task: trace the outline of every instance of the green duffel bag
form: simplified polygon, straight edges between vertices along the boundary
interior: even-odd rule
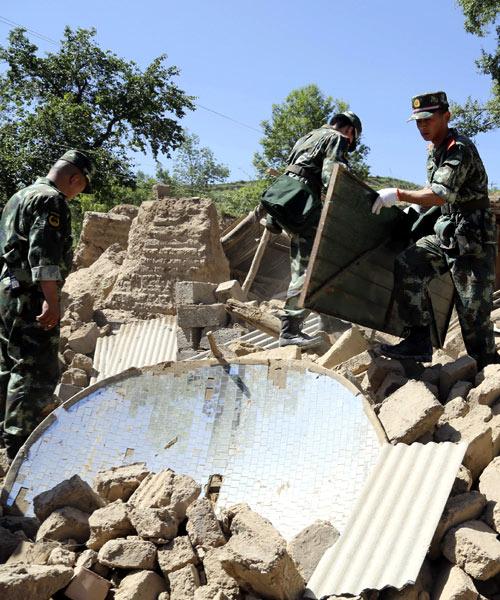
[[[297,179],[284,174],[277,178],[274,182],[263,194],[261,200],[261,205],[283,228],[292,233],[299,233],[310,225],[318,221],[321,210],[321,201],[314,193],[310,186]]]

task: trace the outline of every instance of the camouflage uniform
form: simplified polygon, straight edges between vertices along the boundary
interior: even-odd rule
[[[72,259],[71,216],[65,197],[48,178],[39,178],[34,184],[16,193],[8,202],[3,211],[0,223],[0,252],[2,267],[0,278],[0,418],[3,417],[2,428],[3,441],[8,448],[17,450],[43,417],[43,408],[50,403],[59,375],[58,358],[59,326],[46,330],[37,324],[36,317],[41,314],[44,297],[39,282],[52,280],[63,282],[70,268]]]
[[[427,325],[431,323],[426,286],[437,275],[450,271],[456,291],[455,303],[467,352],[481,363],[495,355],[495,344],[492,324],[490,318],[495,277],[496,235],[495,221],[488,205],[487,176],[482,162],[474,143],[451,128],[448,137],[438,148],[430,150],[427,164],[428,180],[431,190],[446,201],[435,227],[435,235],[423,237],[396,258],[394,274],[395,280],[395,297],[401,318],[409,327]]]
[[[288,165],[295,165],[306,169],[309,175],[307,179],[293,173],[288,173],[289,176],[310,184],[313,190],[317,195],[319,204],[321,194],[326,192],[334,165],[337,161],[348,167],[347,158],[349,140],[330,125],[326,125],[312,131],[298,140],[294,146],[288,160]],[[303,319],[309,311],[298,307],[298,300],[304,284],[306,269],[310,258],[319,218],[317,222],[301,232],[291,236],[291,279],[287,294],[287,298],[284,309],[288,316]]]

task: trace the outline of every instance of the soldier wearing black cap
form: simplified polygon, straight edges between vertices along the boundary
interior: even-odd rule
[[[455,304],[466,349],[469,355],[476,359],[479,370],[498,361],[495,345],[493,328],[490,317],[495,278],[496,232],[495,222],[489,207],[487,174],[473,141],[448,126],[450,115],[446,93],[440,91],[416,96],[412,100],[412,114],[409,120],[415,120],[419,131],[424,140],[431,142],[427,164],[428,183],[424,189],[411,191],[389,188],[380,190],[372,209],[377,215],[382,208],[394,205],[397,200],[427,207],[440,206],[441,214],[436,223],[433,235],[423,237],[396,258],[394,272],[394,296],[400,316],[409,328],[409,336],[397,345],[382,344],[381,351],[385,356],[400,359],[408,358],[424,362],[432,360],[432,348],[430,334],[431,315],[428,304],[427,286],[433,278],[449,271],[456,291]]]
[[[8,454],[12,458],[44,415],[44,411],[51,403],[53,392],[59,378],[58,357],[60,309],[59,293],[72,262],[71,216],[67,202],[82,192],[89,193],[94,168],[89,158],[79,150],[69,150],[53,165],[47,176],[37,179],[35,183],[17,192],[7,203],[2,213],[0,224],[0,396],[0,435]]]

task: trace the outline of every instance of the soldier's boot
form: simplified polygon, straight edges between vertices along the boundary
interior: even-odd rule
[[[381,344],[380,349],[380,353],[387,357],[400,360],[409,359],[421,362],[431,362],[433,351],[430,335],[429,326],[420,327],[411,327],[410,334],[404,340],[397,344],[393,345],[385,344]]]
[[[493,355],[489,354],[483,355],[476,357],[477,369],[478,372],[484,369],[487,365],[492,364],[500,364],[500,356],[496,351]]]
[[[312,337],[302,332],[301,329],[302,320],[299,318],[285,315],[281,317],[281,329],[279,339],[279,346],[281,347],[291,345],[296,345],[303,349],[308,349],[316,347],[322,344],[323,340],[322,336],[316,336]]]

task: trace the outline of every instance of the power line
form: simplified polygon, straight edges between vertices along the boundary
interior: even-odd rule
[[[57,46],[59,46],[58,42],[36,31],[26,27],[7,18],[0,15],[0,22],[1,22],[9,26],[20,27],[22,28],[32,35],[39,38],[44,41],[48,42]]]
[[[263,129],[258,129],[252,126],[240,121],[233,118],[229,116],[199,104],[195,103],[196,106],[224,118],[240,125],[257,132],[259,133],[263,133]]]

